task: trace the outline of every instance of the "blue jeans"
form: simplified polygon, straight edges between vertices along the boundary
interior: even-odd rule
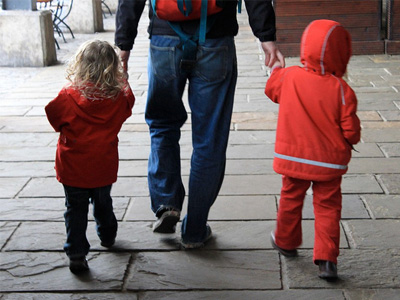
[[[206,236],[206,225],[209,211],[217,196],[223,181],[225,170],[226,154],[237,76],[237,68],[236,53],[233,36],[217,39],[208,39],[203,46],[199,46],[197,52],[197,60],[193,69],[188,71],[182,70],[179,65],[182,57],[182,50],[179,46],[179,38],[168,36],[152,36],[151,41],[148,68],[149,81],[148,96],[145,117],[150,130],[151,142],[151,151],[148,164],[148,179],[152,208],[157,217],[164,208],[173,208],[180,211],[185,197],[185,191],[181,176],[180,147],[179,142],[181,134],[180,129],[187,119],[187,114],[182,99],[187,80],[189,84],[188,94],[192,123],[192,140],[193,148],[189,181],[188,202],[188,212],[182,222],[182,237],[185,242],[202,242]]]
[[[88,209],[89,203],[93,203],[93,215],[96,222],[96,231],[101,241],[111,241],[115,239],[118,226],[116,218],[113,211],[112,200],[110,194],[112,185],[96,188],[80,188],[64,185],[66,210],[64,214],[66,228],[67,238],[64,249],[68,257],[73,258],[85,256],[89,253],[90,245],[86,237],[86,232],[88,220]]]

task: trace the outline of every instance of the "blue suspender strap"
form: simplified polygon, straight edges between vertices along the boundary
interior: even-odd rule
[[[189,35],[185,33],[179,23],[180,22],[168,22],[173,30],[177,33],[181,41],[182,45],[183,52],[183,56],[180,62],[180,66],[182,70],[186,70],[189,71],[193,69],[195,65],[196,61],[197,51],[197,45],[198,37]]]
[[[202,0],[201,7],[200,27],[199,30],[199,44],[201,45],[205,43],[206,34],[207,30],[207,14],[208,4],[208,0]]]
[[[238,3],[238,13],[241,13],[242,4],[242,0],[239,0]]]
[[[177,0],[177,4],[180,11],[181,11],[184,16],[189,16],[192,11],[192,1],[190,0]],[[185,9],[186,6],[186,11]]]
[[[154,14],[156,14],[156,0],[151,0],[151,3]]]

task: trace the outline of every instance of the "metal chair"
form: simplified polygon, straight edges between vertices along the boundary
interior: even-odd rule
[[[107,4],[105,0],[102,0],[101,2],[102,6],[104,6],[108,11],[110,15],[111,17],[112,15],[112,14],[111,10]],[[105,19],[106,17],[106,15],[103,10],[103,15]]]
[[[66,19],[69,15],[72,9],[73,5],[73,0],[57,0],[57,3],[56,8],[53,15],[54,16],[53,23],[56,31],[63,39],[65,43],[66,41],[63,31],[62,32],[61,26],[63,26],[68,29],[73,39],[74,38],[75,38],[73,33],[70,27],[66,22]]]

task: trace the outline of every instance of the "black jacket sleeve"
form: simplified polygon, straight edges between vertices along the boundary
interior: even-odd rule
[[[246,9],[248,13],[249,19],[249,23],[254,34],[261,42],[268,41],[276,41],[275,12],[271,0],[245,0]]]
[[[116,21],[115,44],[122,50],[131,50],[133,46],[137,33],[138,24],[144,9],[147,0],[118,0],[118,7],[116,15]]]

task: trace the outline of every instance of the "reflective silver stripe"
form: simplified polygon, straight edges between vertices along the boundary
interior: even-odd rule
[[[325,37],[325,38],[322,49],[321,54],[320,61],[321,71],[322,75],[325,75],[324,61],[324,57],[327,43],[331,33],[338,25],[335,25],[331,28],[330,29]]]
[[[301,57],[304,57],[305,45],[308,34],[308,33],[310,26],[307,26],[307,27],[303,35],[303,37],[301,41],[302,45],[301,46]],[[308,69],[308,64],[306,60],[304,66],[307,71]]]
[[[316,161],[300,158],[290,156],[279,154],[275,152],[274,155],[276,157],[282,159],[291,161],[296,162],[312,165],[329,168],[336,169],[347,169],[347,166],[343,165],[333,164]]]
[[[332,74],[332,75],[338,82],[340,86],[342,100],[342,104],[345,105],[346,105],[344,93],[344,89],[342,83],[339,79],[340,78],[338,78]]]

